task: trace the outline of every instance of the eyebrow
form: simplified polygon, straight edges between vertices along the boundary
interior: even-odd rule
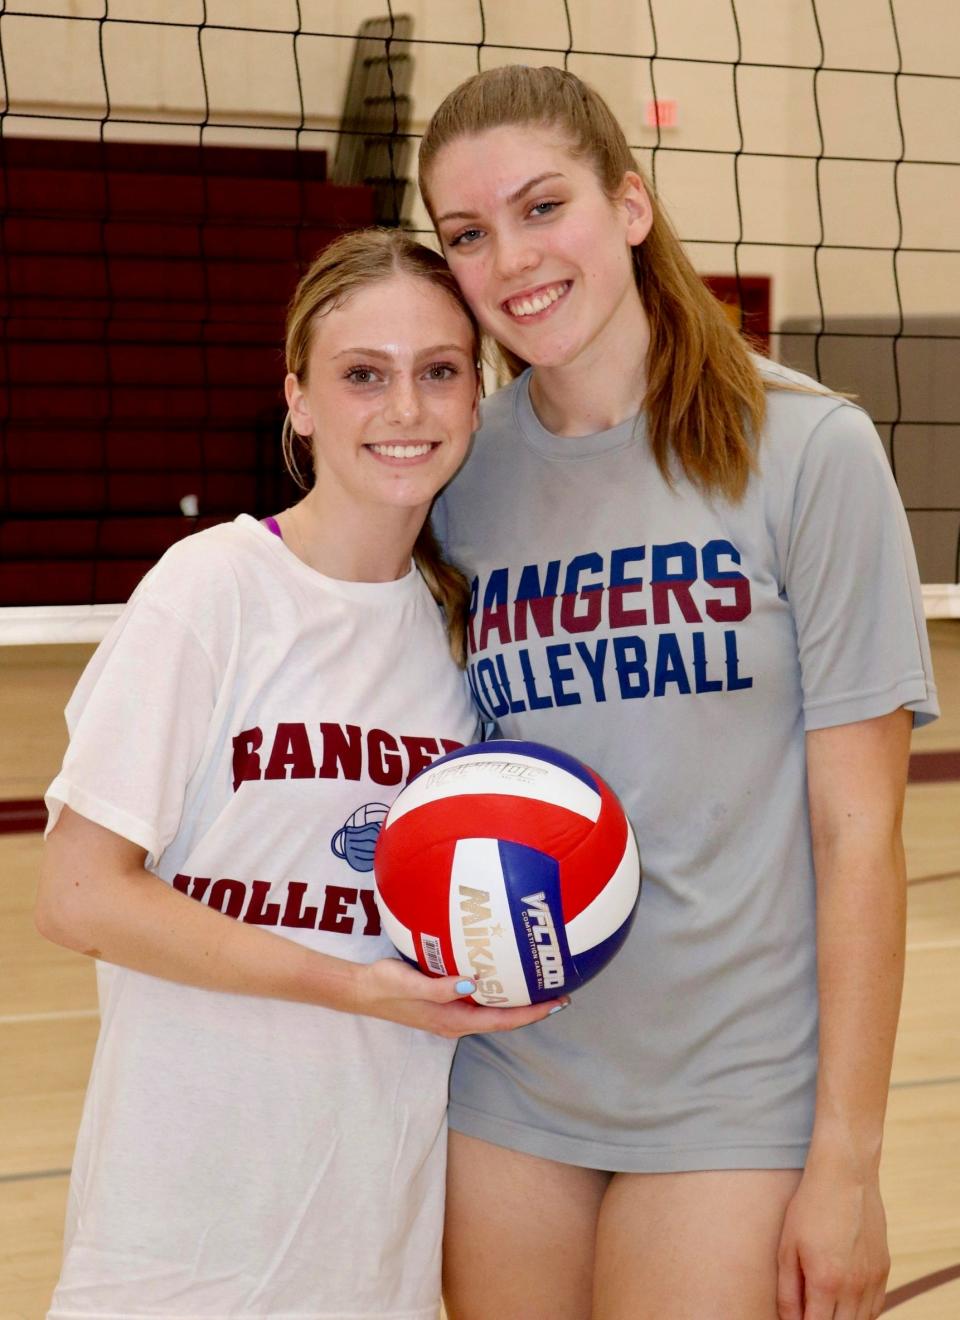
[[[381,349],[359,346],[342,350],[333,355],[333,360],[346,356],[364,356],[383,359],[388,359],[393,355]],[[418,352],[415,356],[420,357],[431,356],[446,352],[456,352],[468,357],[471,355],[460,344],[448,343],[429,347]]]
[[[531,190],[540,184],[550,179],[566,177],[561,172],[553,171],[533,177],[506,198],[507,205],[511,205],[521,200]],[[451,211],[436,219],[437,225],[453,219],[474,219],[478,216],[476,212],[460,211]]]

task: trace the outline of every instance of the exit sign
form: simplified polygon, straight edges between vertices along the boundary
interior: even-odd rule
[[[646,127],[676,128],[678,124],[678,102],[674,100],[657,100],[648,100],[645,105],[644,120]]]

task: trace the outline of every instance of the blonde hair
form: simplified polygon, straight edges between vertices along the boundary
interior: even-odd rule
[[[755,443],[761,432],[766,410],[765,386],[748,347],[718,301],[697,274],[628,145],[622,129],[600,95],[574,75],[558,68],[513,65],[495,68],[469,78],[450,93],[429,121],[420,149],[418,182],[430,213],[429,175],[438,153],[452,140],[497,126],[529,124],[562,131],[572,155],[589,160],[609,198],[617,193],[628,170],[643,178],[653,207],[653,224],[643,243],[633,248],[634,278],[650,326],[645,411],[652,450],[664,479],[670,482],[673,458],[688,478],[707,492],[720,492],[734,500],[741,497],[755,463]],[[513,377],[529,365],[500,344],[500,352]]]
[[[287,310],[285,337],[286,370],[305,383],[315,321],[357,291],[398,274],[424,279],[446,293],[465,316],[472,332],[474,361],[479,359],[481,334],[476,321],[443,257],[396,229],[372,228],[341,235],[321,252],[298,283]],[[460,667],[466,664],[466,636],[470,591],[465,575],[444,559],[428,518],[419,532],[413,551],[414,561],[445,616],[451,652]],[[296,433],[289,410],[283,423],[282,444],[284,461],[293,479],[304,491],[310,487],[298,461],[298,451],[312,452],[310,439]]]

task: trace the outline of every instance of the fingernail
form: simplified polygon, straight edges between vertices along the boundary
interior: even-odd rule
[[[476,991],[477,987],[476,983],[472,980],[468,979],[464,979],[456,982],[455,989],[458,994],[465,995],[470,994]]]
[[[547,1016],[550,1016],[558,1013],[569,1006],[571,1001],[567,999],[567,1001],[562,1002],[555,1005],[549,1010]]]

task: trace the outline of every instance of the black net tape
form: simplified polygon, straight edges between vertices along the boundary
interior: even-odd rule
[[[836,57],[834,10],[821,0],[770,6],[731,0],[724,35],[711,50],[693,22],[681,38],[673,0],[602,4],[609,40],[597,41],[598,20],[589,0],[542,0],[509,21],[499,0],[420,4],[416,16],[375,0],[344,25],[335,20],[347,8],[317,0],[149,3],[0,3],[0,181],[3,191],[0,324],[0,605],[51,605],[122,600],[163,549],[180,536],[239,512],[271,513],[294,497],[279,463],[283,311],[296,279],[316,251],[338,231],[377,221],[432,237],[412,182],[419,129],[440,97],[471,70],[511,61],[554,64],[580,73],[607,95],[670,208],[680,160],[695,164],[705,178],[702,208],[679,207],[678,226],[704,276],[775,356],[863,399],[878,424],[910,515],[925,581],[960,580],[960,386],[956,369],[960,314],[926,297],[916,262],[935,272],[960,254],[934,227],[926,241],[911,220],[918,171],[932,171],[955,198],[960,134],[951,153],[918,135],[915,101],[921,83],[949,113],[960,105],[960,53],[924,63],[916,29],[930,18],[897,0],[861,0],[882,32],[885,54],[858,64]],[[685,140],[658,112],[638,136],[635,99],[664,99],[692,69],[731,108],[729,141]],[[855,152],[836,147],[835,80],[843,75],[884,99],[894,149]],[[810,171],[797,205],[809,208],[811,231],[758,230],[758,169]],[[863,170],[888,172],[891,222],[835,232],[836,171],[849,171],[852,203]],[[758,79],[788,77],[812,131],[756,141]],[[845,262],[888,260],[891,296],[885,310],[837,298]],[[131,64],[149,76],[174,57],[191,95],[158,110],[131,82]],[[804,20],[804,35],[783,61],[758,56],[758,26],[780,10]],[[37,51],[69,55],[67,90],[36,95]],[[732,183],[729,222],[712,220],[708,175],[728,166]],[[783,290],[787,260],[809,263],[809,294],[801,314]],[[724,9],[706,0],[681,0],[687,19]]]

